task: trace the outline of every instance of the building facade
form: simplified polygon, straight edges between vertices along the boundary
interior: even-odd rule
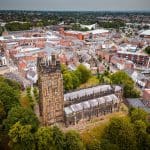
[[[117,54],[117,56],[121,58],[125,58],[125,59],[133,61],[135,64],[140,65],[148,67],[146,68],[150,67],[150,59],[148,55],[146,54],[134,53],[130,52],[126,52],[118,51]]]
[[[55,55],[52,55],[52,59],[50,60],[42,58],[38,58],[38,76],[39,74],[38,81],[40,101],[40,115],[42,119],[42,121],[41,119],[43,125],[51,125],[56,123],[63,122],[64,115],[63,112],[64,105],[63,90],[63,80],[60,68],[60,62],[56,60],[56,59]]]
[[[94,117],[98,117],[103,115],[117,111],[119,111],[121,102],[122,102],[122,93],[123,95],[122,87],[118,86],[104,85],[100,85],[98,86],[89,88],[76,91],[70,93],[64,94],[64,99],[65,103],[64,112],[65,116],[64,117],[66,126],[78,124],[77,123],[82,120],[86,121],[90,120]]]
[[[97,117],[101,115],[105,115],[105,114],[114,112],[119,110],[121,102],[122,102],[122,95],[123,91],[121,86],[104,85],[100,85],[93,87],[88,88],[75,91],[64,94],[63,87],[63,80],[60,68],[60,63],[57,59],[56,61],[55,55],[52,55],[51,60],[48,60],[43,58],[39,58],[38,61],[38,71],[39,77],[38,81],[40,97],[40,117],[41,115],[43,125],[51,125],[53,124],[62,122],[66,124],[66,126],[78,124],[77,123],[82,120],[87,120],[87,121],[93,118],[93,117]]]

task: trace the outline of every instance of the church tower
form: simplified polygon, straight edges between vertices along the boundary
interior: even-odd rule
[[[57,60],[55,54],[51,54],[51,59],[45,58],[38,58],[37,64],[38,70],[38,76],[39,74],[38,81],[39,90],[40,102],[40,115],[42,119],[42,124],[45,125],[51,125],[56,123],[63,122],[64,115],[63,112],[64,106],[63,87],[63,80],[61,72],[60,63],[61,62]]]

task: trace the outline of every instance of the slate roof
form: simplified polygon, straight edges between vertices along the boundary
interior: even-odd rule
[[[88,95],[90,95],[94,93],[103,92],[110,90],[112,90],[112,87],[109,85],[100,85],[95,87],[84,89],[77,91],[65,94],[64,96],[64,100],[67,101],[73,100],[73,99],[81,97]]]
[[[88,108],[97,106],[103,104],[110,102],[114,102],[113,103],[119,102],[119,100],[117,96],[113,94],[105,96],[99,98],[93,99],[86,101],[75,104],[69,106],[64,108],[65,114],[68,115],[73,113],[82,111],[84,109],[88,109]]]

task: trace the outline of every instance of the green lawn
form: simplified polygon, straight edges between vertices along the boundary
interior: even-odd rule
[[[85,88],[97,85],[99,84],[99,79],[98,81],[97,77],[93,76],[85,83],[80,85],[80,88]]]

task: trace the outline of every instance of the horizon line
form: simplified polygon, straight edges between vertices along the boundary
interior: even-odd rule
[[[0,9],[0,11],[36,11],[34,12],[41,11],[45,12],[43,11],[47,12],[45,11],[50,12],[54,12],[52,11],[59,12],[66,12],[64,11],[69,12],[149,12],[150,14],[150,10],[133,10],[135,9],[127,10],[82,10],[84,9],[79,10],[71,9],[73,10],[65,9],[67,10],[63,9],[65,10],[58,9],[54,10],[56,9],[51,10],[53,9],[49,10],[46,10],[42,9],[36,10],[32,9],[34,10],[24,9]]]

